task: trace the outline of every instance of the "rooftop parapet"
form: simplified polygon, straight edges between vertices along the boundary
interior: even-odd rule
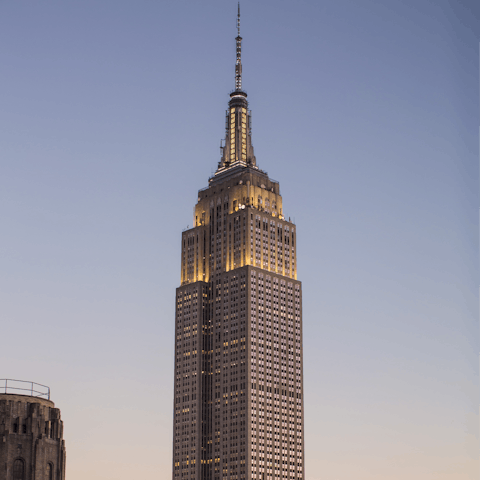
[[[5,394],[22,395],[45,399],[50,401],[50,388],[44,385],[29,381],[18,380],[12,379],[0,379],[0,394]]]

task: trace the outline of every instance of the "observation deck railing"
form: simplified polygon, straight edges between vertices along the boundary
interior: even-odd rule
[[[0,393],[9,394],[26,395],[34,397],[42,398],[50,400],[50,388],[44,385],[29,381],[18,380],[12,379],[0,379]]]

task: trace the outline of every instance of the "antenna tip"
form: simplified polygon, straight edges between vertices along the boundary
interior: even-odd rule
[[[238,2],[238,9],[237,22],[237,26],[238,36],[240,36],[240,2]]]

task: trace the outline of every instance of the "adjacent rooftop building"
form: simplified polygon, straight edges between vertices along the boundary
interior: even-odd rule
[[[0,480],[65,480],[65,462],[66,458],[65,443],[63,439],[63,424],[59,410],[50,399],[50,389],[45,386],[31,382],[4,379],[0,379]]]

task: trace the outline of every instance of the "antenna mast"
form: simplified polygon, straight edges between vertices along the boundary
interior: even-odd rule
[[[235,78],[235,91],[242,91],[242,75],[241,52],[241,44],[242,38],[240,35],[240,4],[238,1],[237,29],[238,34],[236,38],[236,55]]]

